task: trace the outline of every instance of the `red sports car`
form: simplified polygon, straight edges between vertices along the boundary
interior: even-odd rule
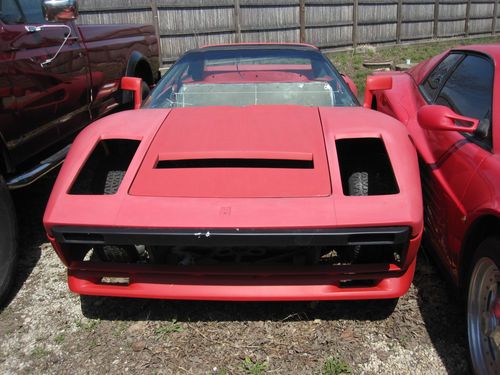
[[[402,123],[381,113],[360,107],[350,88],[352,81],[340,75],[329,61],[313,46],[289,44],[207,46],[187,52],[169,70],[140,109],[109,116],[84,129],[74,143],[55,184],[44,217],[44,226],[56,252],[67,267],[70,290],[80,294],[175,299],[227,300],[290,300],[395,299],[406,293],[411,283],[423,227],[423,212],[417,154]],[[140,80],[125,77],[123,87],[140,93]],[[386,79],[372,81],[371,88],[388,88]],[[141,106],[140,95],[135,95],[137,108]]]
[[[448,271],[455,285],[467,294],[469,344],[473,366],[477,374],[497,374],[500,370],[500,103],[500,44],[469,46],[451,50],[422,63],[405,73],[392,73],[392,88],[368,94],[367,106],[371,106],[398,119],[406,125],[419,154],[424,195],[426,238],[430,240],[430,246]]]

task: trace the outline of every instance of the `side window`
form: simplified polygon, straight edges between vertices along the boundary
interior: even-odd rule
[[[0,0],[0,19],[6,24],[13,24],[24,23],[24,18],[21,9],[18,4],[15,0]]]
[[[481,120],[491,118],[493,78],[493,68],[492,64],[488,59],[473,55],[468,55],[452,74],[443,87],[435,102],[437,104],[448,106],[456,112],[464,116],[472,117]]]
[[[0,19],[7,24],[19,24],[23,23],[30,24],[35,24],[46,23],[42,10],[41,1],[39,0],[0,0]]]
[[[440,88],[445,81],[449,74],[463,56],[462,54],[452,53],[439,63],[436,67],[420,86],[422,92],[428,101],[433,101]]]

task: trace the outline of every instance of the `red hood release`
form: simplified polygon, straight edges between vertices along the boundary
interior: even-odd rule
[[[172,110],[157,133],[139,169],[129,192],[131,195],[177,197],[302,197],[327,196],[332,193],[323,133],[318,109],[311,107],[287,106],[251,106],[247,107],[207,107],[181,108]]]

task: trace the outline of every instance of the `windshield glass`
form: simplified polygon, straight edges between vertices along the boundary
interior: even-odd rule
[[[202,106],[234,106],[267,105],[338,106],[355,106],[357,103],[345,82],[332,65],[321,53],[313,50],[286,48],[271,49],[267,48],[239,48],[230,49],[226,48],[213,49],[209,48],[188,52],[175,64],[161,80],[145,103],[145,108],[168,108]]]

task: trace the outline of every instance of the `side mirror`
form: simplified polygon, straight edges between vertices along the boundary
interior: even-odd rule
[[[133,92],[134,102],[134,109],[138,109],[141,107],[142,101],[142,80],[141,78],[131,77],[122,77],[121,82],[121,88],[122,90],[131,91]]]
[[[417,115],[417,120],[422,128],[431,130],[450,131],[458,131],[470,133],[474,133],[477,129],[479,125],[479,120],[472,118],[459,115],[449,108],[441,105],[425,105],[418,110]]]
[[[64,21],[73,20],[77,18],[79,13],[78,8],[78,4],[76,0],[43,0],[42,4],[42,8],[45,19],[50,22],[60,21]]]
[[[368,76],[366,82],[364,100],[364,108],[371,108],[372,104],[373,96],[374,91],[384,90],[388,90],[392,88],[392,76],[373,75],[375,76]]]
[[[350,77],[344,74],[341,74],[342,77],[349,87],[352,92],[353,92],[354,96],[358,97],[357,96],[358,92],[357,87],[353,81]]]

